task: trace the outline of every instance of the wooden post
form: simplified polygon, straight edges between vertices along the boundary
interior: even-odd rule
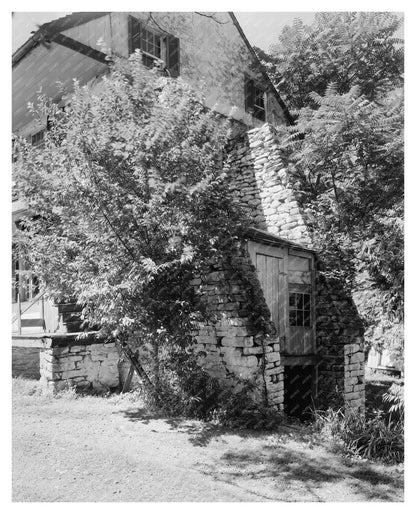
[[[122,389],[122,393],[126,393],[130,388],[132,379],[135,369],[134,365],[132,364],[131,364],[127,377]]]
[[[20,295],[20,291],[18,290],[17,294],[18,314],[17,320],[18,324],[18,333],[21,334],[21,306]]]
[[[43,330],[45,333],[46,328],[45,321],[45,315],[44,302],[44,298],[42,295],[41,302],[41,315],[43,322]]]

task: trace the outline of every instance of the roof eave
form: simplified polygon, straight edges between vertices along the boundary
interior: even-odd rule
[[[295,123],[294,119],[290,113],[288,108],[278,92],[263,66],[256,53],[248,40],[237,19],[233,12],[228,12],[228,13],[241,36],[250,52],[258,65],[264,77],[275,96],[279,104],[282,109],[288,124],[292,125],[296,124]]]
[[[32,50],[47,39],[49,35],[52,36],[70,28],[78,26],[87,22],[104,16],[110,14],[110,12],[77,12],[66,16],[43,24],[39,28],[26,42],[13,53],[12,58],[12,67],[14,67]]]

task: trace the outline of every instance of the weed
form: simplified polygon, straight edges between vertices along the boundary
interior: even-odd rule
[[[376,411],[367,420],[361,415],[355,412],[346,414],[341,409],[337,410],[330,409],[324,412],[315,412],[315,426],[331,444],[331,449],[336,452],[344,450],[353,456],[375,460],[380,460],[386,463],[399,463],[404,461],[404,428],[403,421],[386,420],[383,411]]]

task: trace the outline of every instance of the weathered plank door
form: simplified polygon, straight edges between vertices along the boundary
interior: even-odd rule
[[[265,299],[271,313],[271,317],[279,333],[281,344],[281,350],[283,354],[295,356],[310,355],[315,353],[315,336],[313,286],[313,255],[306,252],[289,253],[288,247],[278,247],[250,241],[248,247],[251,259],[256,268]]]
[[[284,294],[283,295],[284,284],[282,280],[284,262],[283,258],[271,255],[267,255],[262,253],[256,253],[256,261],[255,265],[257,270],[258,275],[265,299],[271,313],[271,317],[276,327],[281,327],[284,331],[284,318],[285,314],[282,301]]]
[[[287,253],[284,248],[274,247],[250,241],[248,248],[251,259],[256,268],[260,284],[267,304],[271,313],[271,318],[278,330],[281,341],[284,341],[287,332],[288,316],[287,287]]]

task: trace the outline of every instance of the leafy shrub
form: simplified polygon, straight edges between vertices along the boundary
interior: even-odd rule
[[[159,402],[143,388],[142,396],[148,408],[172,416],[182,416],[210,421],[231,428],[270,429],[278,425],[282,419],[282,415],[273,408],[264,405],[261,398],[256,397],[256,380],[243,380],[235,377],[233,386],[222,383],[217,379],[209,375],[198,363],[198,358],[192,350],[183,348],[179,345],[165,347],[159,352],[158,367],[158,377],[151,376],[152,381],[156,384],[159,397]]]
[[[149,409],[171,416],[183,416],[201,419],[209,419],[218,404],[218,400],[221,390],[219,382],[203,370],[198,364],[196,355],[190,350],[177,345],[170,345],[158,349],[157,367],[154,362],[154,354],[148,356],[148,367],[151,371],[148,376],[155,385],[158,394],[157,398],[143,387],[141,391],[143,400]],[[143,361],[147,359],[142,357]]]
[[[404,425],[402,419],[398,421],[386,420],[383,411],[377,411],[366,419],[358,413],[352,413],[344,414],[341,409],[337,410],[330,409],[325,412],[315,412],[315,426],[325,436],[331,438],[350,454],[364,458],[375,460],[380,460],[387,463],[398,463],[404,461]]]
[[[404,387],[397,383],[393,383],[389,389],[388,392],[383,395],[383,401],[391,404],[389,408],[390,414],[394,414],[398,415],[400,420],[404,420]]]

